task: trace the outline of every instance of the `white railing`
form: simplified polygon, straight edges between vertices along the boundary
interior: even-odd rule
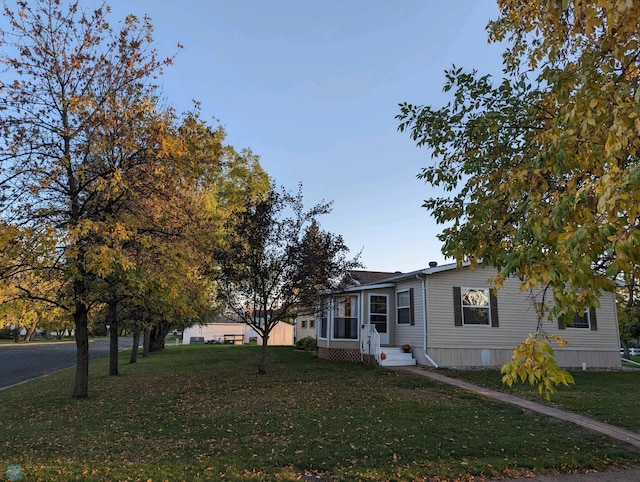
[[[640,348],[630,348],[629,350],[629,354],[632,356],[640,355]],[[620,353],[621,355],[625,352],[624,351],[623,349],[620,349]]]
[[[378,363],[380,363],[380,336],[376,329],[374,325],[367,324],[363,326],[361,340],[361,355],[373,355]]]

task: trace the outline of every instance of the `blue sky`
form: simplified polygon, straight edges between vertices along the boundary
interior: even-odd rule
[[[320,2],[297,0],[129,0],[112,0],[114,22],[128,13],[151,16],[159,52],[164,55],[175,53],[177,43],[185,45],[161,81],[168,101],[180,111],[190,108],[192,98],[201,102],[204,119],[218,119],[228,133],[227,141],[237,149],[248,147],[261,158],[261,164],[277,183],[295,191],[301,182],[307,206],[323,201],[333,201],[333,213],[320,219],[323,229],[342,235],[354,254],[362,249],[362,259],[367,269],[385,271],[410,271],[426,267],[429,261],[445,262],[436,235],[441,230],[421,205],[431,189],[415,177],[431,160],[428,152],[417,148],[407,134],[397,132],[398,105],[401,101],[439,106],[448,100],[442,93],[443,71],[453,64],[497,75],[501,74],[500,47],[487,45],[485,26],[498,12],[495,0],[324,0]]]

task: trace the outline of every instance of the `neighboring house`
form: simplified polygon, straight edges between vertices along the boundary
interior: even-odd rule
[[[537,320],[531,293],[520,291],[517,279],[508,279],[503,288],[494,293],[490,279],[496,275],[495,269],[480,265],[473,270],[468,267],[457,268],[455,264],[438,266],[432,262],[429,268],[407,273],[387,273],[369,278],[363,273],[354,275],[356,281],[352,286],[325,296],[317,322],[318,358],[334,360],[376,362],[383,365],[413,363],[430,366],[453,367],[497,367],[509,362],[514,348],[536,330]],[[558,320],[545,320],[544,328],[547,333],[558,335],[571,343],[562,349],[554,345],[557,363],[563,367],[620,368],[619,336],[614,293],[604,292],[600,300],[600,307],[587,311],[562,327]],[[409,360],[397,361],[400,345],[410,344]]]
[[[258,344],[262,345],[262,338],[252,327],[238,319],[239,318],[231,313],[226,313],[210,323],[196,325],[186,328],[183,332],[183,344],[191,344],[192,338],[203,338],[205,343],[223,343],[246,344],[252,339],[256,339]],[[268,345],[294,345],[294,326],[284,320],[277,323],[273,328],[269,336]]]
[[[294,319],[295,333],[295,341],[308,337],[316,337],[316,314],[297,314]]]
[[[249,343],[251,336],[255,337],[249,328],[245,323],[223,322],[216,322],[205,324],[191,326],[183,330],[183,344],[187,344],[196,343],[196,339],[201,339],[206,343],[225,343],[244,344]]]

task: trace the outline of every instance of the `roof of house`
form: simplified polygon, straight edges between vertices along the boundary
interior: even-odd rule
[[[405,273],[399,272],[392,273],[390,272],[360,271],[356,270],[349,273],[354,281],[351,285],[336,292],[350,292],[359,290],[363,287],[370,288],[377,287],[375,288],[392,286],[398,281],[411,278],[418,276],[427,276],[436,274],[440,272],[453,270],[459,267],[457,263],[448,263],[450,264],[438,265],[433,264],[429,267]],[[462,266],[469,266],[469,263],[465,262]]]
[[[448,264],[438,265],[434,264],[429,267],[409,272],[403,273],[397,272],[387,277],[376,280],[375,283],[395,282],[401,280],[411,278],[422,275],[432,275],[440,272],[453,270],[461,267],[456,263],[450,263]],[[462,267],[469,266],[469,262],[462,263]]]
[[[374,283],[380,280],[388,278],[402,273],[398,271],[396,272],[368,271],[363,270],[350,270],[349,275],[354,282],[354,284],[359,286]]]

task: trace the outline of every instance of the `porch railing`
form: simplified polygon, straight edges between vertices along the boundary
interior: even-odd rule
[[[367,355],[374,356],[378,364],[380,363],[380,336],[376,329],[375,330],[375,325],[368,324],[363,326],[361,340],[361,355]]]

